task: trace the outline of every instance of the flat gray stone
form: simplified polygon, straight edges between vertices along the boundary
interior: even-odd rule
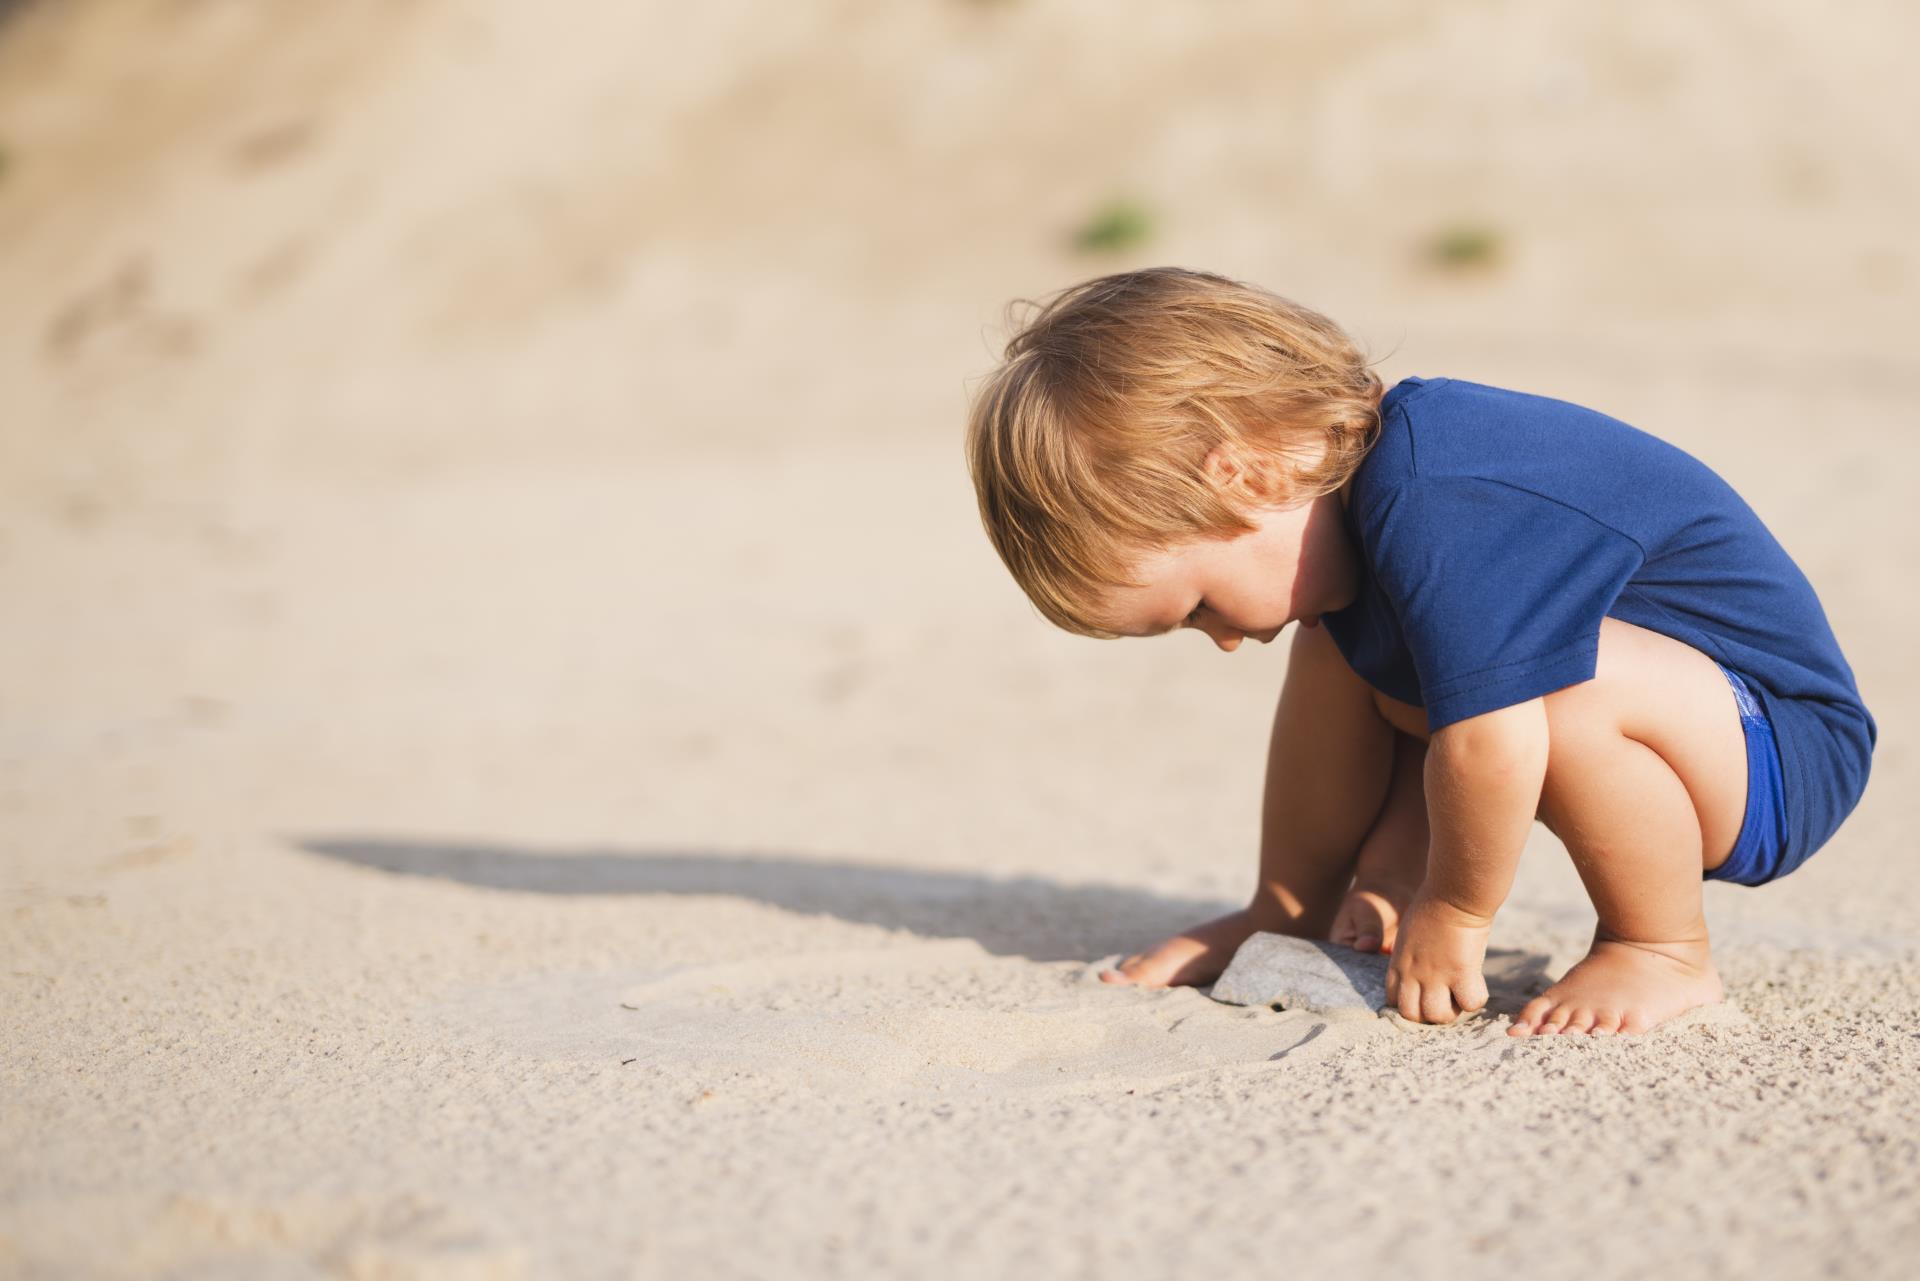
[[[1210,992],[1213,999],[1231,1004],[1330,1013],[1341,1011],[1378,1012],[1386,1003],[1385,979],[1390,960],[1385,954],[1359,952],[1341,945],[1268,933],[1255,933],[1244,942]]]

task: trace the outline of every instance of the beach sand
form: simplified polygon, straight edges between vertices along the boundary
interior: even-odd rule
[[[376,1278],[994,1276],[1906,1276],[1920,1244],[1920,861],[1913,857],[1915,480],[1916,84],[1898,65],[1920,22],[1891,4],[1820,24],[1800,7],[1387,6],[1339,19],[1305,7],[1154,8],[1122,23],[1093,3],[600,6],[558,22],[526,5],[367,2],[270,19],[233,6],[27,4],[0,38],[0,1275]],[[1510,1040],[1502,1014],[1582,955],[1593,915],[1558,843],[1538,829],[1493,934],[1493,1012],[1453,1028],[1242,1008],[1095,982],[1098,963],[1243,900],[1251,882],[1263,742],[1287,646],[1218,654],[1198,636],[1105,645],[1054,633],[1022,602],[979,531],[958,445],[968,383],[991,366],[1002,304],[1100,271],[1164,260],[1257,279],[1340,318],[1396,377],[1454,375],[1590,403],[1697,453],[1745,494],[1815,582],[1882,730],[1871,791],[1832,845],[1778,885],[1705,889],[1728,1001],[1645,1038]],[[1157,210],[1156,239],[1107,259],[1070,249],[1077,221],[1121,189]],[[1496,231],[1490,261],[1445,269],[1421,247],[1462,220]]]

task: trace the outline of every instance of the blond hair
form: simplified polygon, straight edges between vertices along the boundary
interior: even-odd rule
[[[1342,487],[1377,435],[1382,384],[1350,337],[1328,318],[1270,292],[1212,274],[1158,267],[1094,279],[1054,295],[1017,333],[972,402],[966,448],[983,524],[1003,562],[1040,612],[1058,626],[1081,635],[1112,637],[1098,610],[1108,588],[1138,585],[1128,568],[1146,554],[1199,538],[1227,538],[1254,527],[1203,470],[1208,454],[1221,445],[1276,477],[1282,504],[1300,503]]]

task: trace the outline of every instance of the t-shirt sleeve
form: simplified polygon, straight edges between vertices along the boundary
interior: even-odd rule
[[[1480,477],[1415,477],[1401,485],[1383,514],[1367,551],[1380,585],[1394,608],[1417,672],[1431,730],[1590,679],[1594,675],[1600,623],[1645,557],[1635,541],[1579,510],[1528,490]]]

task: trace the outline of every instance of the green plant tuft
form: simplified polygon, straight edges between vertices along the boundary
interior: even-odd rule
[[[1099,208],[1075,234],[1073,239],[1074,247],[1083,252],[1114,253],[1141,245],[1154,235],[1154,220],[1152,214],[1139,202],[1124,198],[1115,198]]]
[[[1501,257],[1504,241],[1502,233],[1495,228],[1482,224],[1459,224],[1445,229],[1431,239],[1427,247],[1427,256],[1430,261],[1446,268],[1466,268],[1492,265]]]

